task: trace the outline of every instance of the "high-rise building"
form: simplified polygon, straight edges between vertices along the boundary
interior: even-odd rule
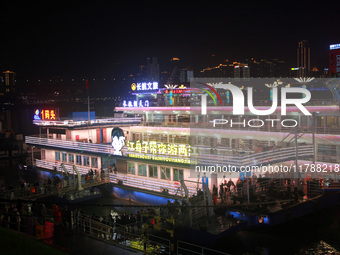
[[[234,64],[232,63],[224,63],[226,64],[221,64],[217,66],[207,67],[200,71],[201,72],[197,75],[200,77],[226,77],[231,78],[229,77],[234,77]]]
[[[147,57],[146,72],[146,79],[150,81],[159,81],[159,78],[160,74],[159,69],[158,58],[156,57],[149,57],[148,59]]]
[[[337,76],[335,77],[340,77],[340,44],[332,44],[334,45],[330,45],[329,58],[329,76],[332,77]]]
[[[15,80],[15,73],[11,71],[4,71],[3,73],[2,71],[2,76],[0,76],[0,96],[3,98],[9,99],[16,91]]]
[[[239,63],[234,65],[234,78],[250,78],[250,69],[248,65],[247,64],[243,64]]]
[[[305,40],[298,42],[297,57],[297,66],[299,69],[298,76],[301,77],[307,77],[310,71],[311,66],[310,59],[310,50],[309,43]]]
[[[179,78],[180,82],[189,82],[193,79],[194,75],[194,74],[193,70],[187,68],[183,68],[185,69],[180,70],[180,76]]]
[[[16,92],[15,89],[15,78],[16,74],[14,72],[10,71],[4,71],[2,74],[1,80],[1,84],[0,95],[8,95],[12,94]]]

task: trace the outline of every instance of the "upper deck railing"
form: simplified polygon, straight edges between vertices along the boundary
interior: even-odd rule
[[[141,118],[101,118],[103,119],[98,119],[90,120],[90,122],[86,120],[79,121],[75,121],[67,119],[54,120],[33,120],[33,124],[40,126],[58,126],[63,127],[61,126],[70,127],[80,127],[89,125],[93,125],[114,124],[138,124],[141,122]]]
[[[112,154],[114,153],[114,149],[110,145],[104,144],[100,144],[88,143],[72,141],[63,140],[55,139],[42,138],[30,136],[26,136],[24,141],[28,144],[52,147],[63,149],[77,150],[81,151],[92,152],[108,154]]]
[[[157,103],[150,102],[150,107],[181,107],[196,106],[200,106],[202,102],[198,101],[184,101],[176,102],[176,105],[170,105],[170,101],[157,101]],[[312,106],[336,105],[336,101],[328,99],[324,98],[326,99],[312,99],[305,103],[305,105]],[[253,105],[254,103],[255,109],[256,107],[257,106],[271,106],[273,101],[269,100],[254,100]],[[121,111],[126,110],[133,108],[134,107],[127,107],[119,106],[115,108],[117,111]],[[224,106],[227,105],[232,105],[232,103],[227,103],[222,97],[222,103]],[[214,104],[212,100],[210,102],[208,99],[207,105],[209,106],[213,106]],[[277,103],[280,104],[280,101]]]
[[[291,132],[295,129],[291,127],[264,125],[260,127],[252,127],[247,125],[248,121],[246,118],[245,125],[241,124],[235,124],[231,127],[229,123],[223,124],[215,124],[215,128],[213,123],[209,122],[200,122],[196,123],[184,122],[153,122],[147,121],[149,122],[142,121],[139,126],[148,127],[159,127],[180,128],[185,128],[190,129],[191,134],[194,135],[195,133],[195,128],[203,129],[226,130],[234,131],[235,130],[253,131],[266,132]],[[340,134],[340,126],[333,126],[329,127],[315,126],[314,130],[315,134]],[[298,129],[300,133],[313,133],[313,128],[310,126],[300,126]],[[237,121],[237,119],[233,119],[234,123],[242,121]]]
[[[295,147],[287,147],[281,148],[264,152],[254,153],[242,156],[236,155],[220,155],[212,153],[201,153],[198,155],[193,155],[189,158],[200,164],[204,165],[229,164],[238,168],[244,166],[267,164],[288,161],[294,159],[296,156],[296,152]],[[26,136],[26,143],[33,145],[64,149],[76,150],[80,152],[84,151],[94,153],[113,154],[114,150],[110,145],[104,144],[98,144],[69,141]],[[298,158],[309,158],[313,156],[313,145],[299,145],[297,151]],[[125,149],[123,151],[123,156],[128,156],[129,152]]]

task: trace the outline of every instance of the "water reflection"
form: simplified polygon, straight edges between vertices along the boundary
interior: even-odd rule
[[[299,250],[296,254],[297,255],[320,255],[329,254],[336,255],[340,254],[340,252],[333,247],[327,243],[323,241],[319,241],[310,245],[310,247],[304,248]]]

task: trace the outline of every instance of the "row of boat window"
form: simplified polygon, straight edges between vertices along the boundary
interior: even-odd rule
[[[135,175],[137,171],[137,175],[142,176],[150,177],[154,178],[158,178],[160,175],[160,179],[169,180],[173,179],[173,181],[179,181],[184,179],[183,175],[184,171],[183,169],[172,168],[172,179],[171,176],[171,169],[170,167],[166,167],[160,166],[158,170],[158,166],[154,165],[138,164],[136,168],[136,163],[130,162],[128,162],[128,164],[127,173]]]
[[[98,168],[98,161],[97,157],[92,157],[74,154],[72,154],[64,152],[55,152],[55,161],[67,162],[73,164],[87,166],[89,167],[90,166],[94,168]],[[90,164],[91,162],[91,166]]]
[[[160,177],[160,179],[168,180],[179,181],[184,179],[184,169],[172,168],[172,176],[171,173],[171,167],[166,167],[160,166],[159,168],[155,165],[138,164],[131,162],[127,162],[127,172],[130,174],[142,176],[154,178]],[[66,162],[73,164],[86,166],[94,168],[98,168],[98,157],[91,157],[87,156],[68,153],[64,152],[60,152],[56,151],[55,154],[55,161],[63,162],[68,163]],[[45,150],[42,150],[42,159],[45,159]]]

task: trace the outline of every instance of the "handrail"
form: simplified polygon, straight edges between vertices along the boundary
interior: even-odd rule
[[[191,156],[190,159],[197,160],[198,164],[224,164],[227,162],[234,165],[238,167],[246,165],[259,165],[265,163],[275,162],[279,160],[279,162],[283,162],[292,159],[295,155],[295,147],[288,147],[286,148],[281,148],[264,152],[255,153],[243,156],[233,156],[210,154],[201,154],[198,156]],[[27,136],[25,138],[26,143],[30,144],[55,147],[65,149],[69,149],[82,151],[102,153],[109,154],[114,154],[114,149],[109,145],[101,144],[84,143],[80,142],[59,140],[55,139],[42,138]],[[313,145],[299,145],[298,148],[298,157],[310,157],[313,153]],[[127,157],[129,152],[123,150],[123,155]]]
[[[195,128],[202,128],[214,130],[224,130],[251,131],[274,132],[291,132],[292,128],[288,127],[284,127],[280,126],[279,128],[275,126],[273,127],[270,125],[264,125],[260,127],[251,127],[247,126],[243,127],[242,125],[235,125],[231,128],[229,124],[217,125],[214,127],[213,123],[207,122],[200,122],[196,123],[190,122],[166,122],[162,123],[156,122],[141,122],[139,126],[150,127],[155,127],[159,126],[173,128],[190,128],[191,132],[195,132]],[[340,134],[340,126],[332,127],[325,127],[319,126],[314,128],[315,134]],[[307,131],[312,134],[312,126],[301,126],[298,128],[302,131]]]
[[[48,120],[33,120],[33,124],[40,126],[68,126],[68,127],[85,126],[89,124],[88,120],[76,121],[70,120],[66,119],[68,120],[54,120],[56,121]],[[90,124],[90,125],[103,124],[126,124],[124,123],[131,124],[138,124],[141,122],[141,118],[140,118],[134,117],[136,118],[114,118],[98,119],[90,120]]]
[[[170,195],[175,195],[177,190],[182,187],[179,185],[174,183],[170,183],[147,179],[130,176],[124,174],[114,173],[109,173],[109,181],[113,183],[118,184],[119,180],[122,180],[124,185],[132,187],[141,187],[144,189],[157,192],[162,192],[162,188],[167,188]],[[36,163],[37,167],[45,168],[51,170],[55,169],[58,171],[62,171],[61,167],[61,163],[53,162],[42,160],[36,159]],[[73,171],[73,165],[69,165],[65,163],[64,164],[65,169],[71,174],[75,174]],[[76,166],[81,174],[87,174],[89,169]],[[196,193],[196,189],[192,188],[193,187],[188,187],[190,197]]]
[[[114,153],[114,149],[110,145],[102,144],[87,143],[72,141],[54,139],[44,138],[34,137],[30,136],[26,136],[25,139],[25,143],[29,144],[40,145],[44,146],[55,147],[63,149],[69,149],[82,151],[95,152],[101,153],[112,154]]]

